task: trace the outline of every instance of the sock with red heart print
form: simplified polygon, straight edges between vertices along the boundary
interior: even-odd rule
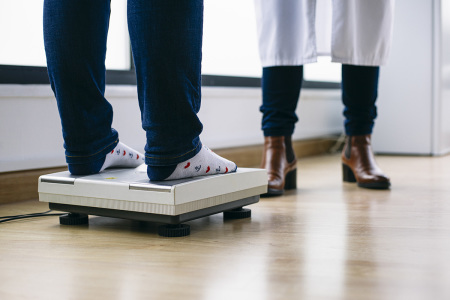
[[[194,177],[235,172],[238,166],[233,162],[221,157],[213,152],[207,147],[203,145],[202,149],[194,157],[176,165],[168,166],[147,166],[147,174],[151,181],[167,180],[171,180]]]
[[[119,142],[114,149],[103,158],[99,160],[90,163],[82,164],[68,164],[69,172],[74,175],[86,175],[99,173],[105,169],[113,167],[130,168],[134,168],[144,163],[144,155],[120,142]]]

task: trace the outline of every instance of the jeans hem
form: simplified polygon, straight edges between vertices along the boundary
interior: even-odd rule
[[[294,131],[293,129],[279,129],[275,130],[263,130],[263,133],[265,137],[274,136],[292,136]]]
[[[103,158],[104,157],[116,147],[119,142],[119,139],[115,139],[115,141],[109,144],[105,147],[99,151],[93,154],[83,156],[67,155],[66,153],[66,162],[69,164],[84,164],[99,160]]]
[[[193,157],[202,149],[202,144],[200,140],[197,145],[192,149],[179,155],[169,157],[163,156],[148,155],[147,153],[145,156],[145,164],[151,166],[165,166],[176,165]]]
[[[372,134],[373,128],[366,128],[364,129],[358,128],[358,130],[354,130],[348,129],[346,128],[345,132],[347,136],[353,136],[364,135],[368,135]]]

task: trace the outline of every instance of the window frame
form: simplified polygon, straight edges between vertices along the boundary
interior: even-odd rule
[[[50,84],[46,67],[25,66],[11,65],[0,65],[0,84]],[[261,78],[257,77],[240,77],[232,76],[210,75],[202,75],[202,86],[215,87],[261,87]],[[136,79],[133,61],[131,70],[106,70],[106,85],[136,85]],[[337,82],[309,81],[303,81],[302,88],[311,89],[339,89],[341,84]]]

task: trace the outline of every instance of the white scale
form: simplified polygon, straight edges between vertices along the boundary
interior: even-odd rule
[[[39,201],[48,202],[51,209],[70,213],[60,217],[60,224],[70,225],[87,224],[89,215],[93,215],[162,223],[167,224],[158,228],[159,234],[163,236],[183,236],[189,234],[189,226],[181,223],[214,214],[224,212],[224,217],[235,218],[250,217],[250,210],[241,207],[259,202],[260,194],[267,193],[267,172],[262,169],[238,168],[236,173],[202,176],[179,180],[151,182],[147,177],[146,164],[134,169],[108,169],[98,174],[83,176],[72,175],[67,171],[44,175],[39,178]]]

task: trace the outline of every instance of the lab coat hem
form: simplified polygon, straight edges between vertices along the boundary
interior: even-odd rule
[[[368,59],[364,60],[351,58],[340,58],[332,57],[332,62],[337,63],[352,65],[363,66],[381,66],[386,64],[386,59],[380,60]]]
[[[317,62],[317,58],[316,56],[311,58],[305,59],[296,60],[288,59],[280,59],[262,60],[262,66],[264,67],[283,66],[297,66]]]

